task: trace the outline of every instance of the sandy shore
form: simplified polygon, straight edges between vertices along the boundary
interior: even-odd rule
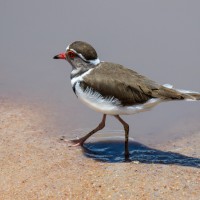
[[[200,170],[197,166],[189,167],[179,165],[161,164],[149,164],[133,162],[125,163],[105,163],[96,161],[83,155],[81,148],[70,148],[55,137],[50,135],[45,127],[48,127],[48,120],[39,109],[29,105],[15,103],[11,102],[6,99],[0,98],[0,199],[4,200],[11,199],[54,199],[58,200],[71,199],[141,199],[196,199],[200,199]],[[191,137],[178,140],[163,146],[157,146],[156,148],[163,151],[171,151],[196,158],[200,158],[200,133],[193,133]]]

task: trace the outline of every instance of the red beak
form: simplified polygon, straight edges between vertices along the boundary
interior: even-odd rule
[[[61,53],[53,57],[53,59],[66,59],[66,54],[65,53]]]

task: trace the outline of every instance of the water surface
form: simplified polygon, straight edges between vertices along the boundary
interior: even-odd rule
[[[200,15],[199,8],[200,2],[196,1],[189,2],[180,0],[172,1],[145,1],[117,2],[113,0],[108,2],[78,1],[74,2],[62,0],[58,2],[53,1],[43,2],[39,1],[27,2],[20,0],[16,2],[2,1],[0,8],[0,25],[1,29],[0,46],[0,94],[12,97],[16,99],[26,99],[31,102],[37,102],[47,105],[51,114],[57,121],[58,130],[52,134],[65,135],[70,138],[82,135],[98,125],[102,116],[81,104],[72,91],[69,77],[71,69],[68,63],[51,59],[53,56],[65,50],[68,44],[76,40],[82,40],[91,43],[96,49],[101,60],[114,62],[122,64],[143,74],[162,84],[171,83],[177,88],[200,91],[200,81],[199,77],[200,71],[200,25],[199,21]],[[123,117],[130,125],[130,136],[137,141],[148,144],[164,143],[200,130],[200,102],[172,102],[161,104],[149,112]],[[124,136],[122,126],[113,117],[108,117],[105,130],[95,137],[102,137],[106,134],[114,138]]]

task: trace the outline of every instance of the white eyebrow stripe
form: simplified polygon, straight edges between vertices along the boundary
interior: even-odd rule
[[[101,62],[99,58],[96,59],[92,60],[89,61],[89,62],[94,65],[97,65]]]
[[[66,47],[66,51],[69,50],[69,46],[71,45],[69,45]]]
[[[77,52],[73,49],[70,49],[69,46],[67,46],[66,51],[70,50],[71,51],[72,51],[78,55],[80,56],[78,57],[80,57],[86,62],[88,62],[94,65],[96,65],[100,63],[100,59],[98,58],[97,58],[93,60],[88,60],[81,54]]]

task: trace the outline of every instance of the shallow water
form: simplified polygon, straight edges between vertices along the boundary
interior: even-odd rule
[[[56,119],[58,129],[51,134],[64,135],[70,138],[83,135],[99,124],[101,118],[101,114],[93,112],[79,102],[73,93],[71,88],[69,76],[71,68],[66,62],[53,60],[53,56],[63,51],[68,44],[76,40],[83,40],[93,44],[102,60],[110,61],[122,64],[143,74],[162,84],[171,83],[177,88],[200,91],[200,59],[199,55],[200,49],[200,28],[198,19],[200,19],[199,2],[186,3],[182,1],[151,2],[131,2],[127,3],[112,1],[108,2],[71,2],[61,1],[57,3],[53,1],[43,2],[25,2],[20,0],[16,2],[3,2],[0,8],[0,24],[1,28],[0,47],[0,94],[12,97],[16,99],[25,99],[31,102],[38,102],[47,106],[49,115]],[[147,144],[164,143],[200,130],[200,102],[172,102],[160,104],[151,111],[132,116],[126,116],[122,118],[130,124],[130,136],[137,141]],[[105,130],[93,137],[99,138],[106,134],[113,138],[124,137],[122,126],[113,117],[108,117]]]

